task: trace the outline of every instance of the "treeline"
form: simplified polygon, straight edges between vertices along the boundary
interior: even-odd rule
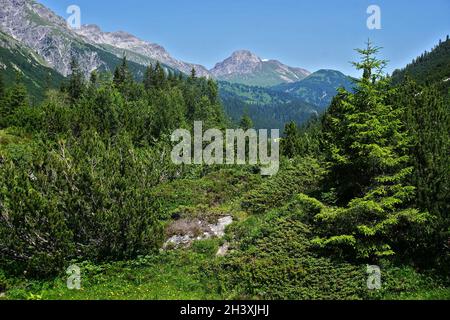
[[[369,43],[366,49],[358,51],[362,57],[361,61],[355,63],[355,67],[364,73],[363,78],[355,82],[354,93],[341,89],[325,115],[298,129],[294,122],[287,125],[285,131],[286,135],[282,142],[283,154],[290,158],[311,156],[322,161],[327,172],[322,180],[320,189],[313,198],[307,197],[302,200],[307,209],[304,219],[314,226],[315,238],[313,242],[318,249],[330,255],[352,261],[376,262],[383,258],[390,257],[425,268],[438,268],[445,272],[450,266],[450,252],[449,248],[450,234],[450,153],[450,109],[436,85],[420,85],[409,78],[394,86],[390,77],[384,75],[382,71],[386,62],[375,58],[379,50]]]
[[[29,275],[50,275],[60,271],[71,259],[101,261],[133,258],[159,249],[163,240],[163,227],[159,216],[160,200],[151,196],[152,187],[162,182],[181,177],[190,169],[174,166],[170,159],[171,146],[170,135],[175,128],[191,128],[194,120],[204,121],[205,126],[221,128],[225,125],[216,82],[195,76],[195,71],[189,76],[165,72],[161,65],[148,66],[143,82],[134,81],[125,58],[112,75],[100,75],[94,72],[86,80],[75,60],[71,64],[71,75],[59,90],[49,90],[44,101],[36,106],[30,104],[26,89],[19,76],[12,87],[5,88],[0,80],[0,268],[17,274],[27,271]]]

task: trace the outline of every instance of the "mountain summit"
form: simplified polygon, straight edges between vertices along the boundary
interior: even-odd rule
[[[251,52],[247,50],[241,50],[235,52],[228,58],[222,62],[216,64],[216,66],[210,71],[214,76],[219,78],[224,77],[231,75],[238,74],[242,75],[254,73],[262,65],[263,61],[257,56]]]
[[[312,74],[305,69],[290,67],[276,60],[266,60],[247,50],[240,50],[233,53],[230,57],[219,63],[210,71],[213,76],[219,80],[242,84],[267,87],[285,83],[291,83],[299,81]]]

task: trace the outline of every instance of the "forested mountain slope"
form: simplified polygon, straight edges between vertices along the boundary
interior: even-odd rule
[[[318,107],[303,100],[291,94],[274,90],[270,88],[258,87],[220,81],[219,83],[220,95],[224,108],[225,112],[231,119],[234,124],[238,124],[244,115],[249,115],[256,129],[278,129],[283,130],[286,123],[292,121],[300,125],[304,123],[314,116],[318,115]]]
[[[430,52],[426,51],[414,60],[404,68],[396,71],[392,74],[393,81],[397,84],[403,80],[405,76],[408,76],[420,84],[433,84],[437,86],[442,93],[446,95],[450,100],[450,39],[448,35],[445,41],[440,41]]]
[[[334,97],[337,93],[337,89],[342,87],[348,90],[351,90],[354,84],[351,78],[336,70],[320,70],[299,81],[294,83],[282,84],[274,87],[271,89],[278,91],[288,93],[295,97],[318,107],[322,111],[328,107]]]

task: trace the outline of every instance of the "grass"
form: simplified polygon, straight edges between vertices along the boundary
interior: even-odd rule
[[[216,300],[222,298],[218,291],[218,287],[214,280],[203,275],[202,267],[209,255],[187,250],[189,251],[176,251],[166,252],[150,257],[144,257],[128,262],[118,262],[110,264],[98,265],[87,263],[80,264],[81,272],[81,290],[68,290],[66,283],[67,276],[61,276],[52,281],[34,281],[16,280],[11,289],[7,292],[6,299],[80,300],[208,300]]]
[[[79,264],[81,271],[81,290],[68,290],[66,283],[67,276],[62,275],[53,280],[43,281],[33,281],[22,279],[10,280],[8,293],[0,299],[25,300],[222,300],[227,298],[216,278],[205,272],[205,266],[216,259],[213,254],[216,250],[219,243],[219,240],[209,240],[195,243],[191,250],[180,250],[164,252],[154,256],[142,257],[132,261],[98,265],[85,262]],[[404,279],[395,279],[399,282],[408,283],[407,287],[400,288],[391,284],[386,284],[387,288],[375,294],[371,299],[382,300],[450,300],[450,287],[432,287],[434,283],[425,283],[426,277],[411,273],[409,269]],[[415,281],[421,278],[420,285]],[[2,277],[0,272],[0,284],[2,281]],[[411,286],[410,282],[416,284]]]

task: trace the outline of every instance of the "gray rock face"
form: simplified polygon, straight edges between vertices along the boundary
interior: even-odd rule
[[[217,257],[222,257],[226,256],[229,250],[230,246],[228,242],[226,242],[221,246],[220,246],[216,254]]]
[[[126,32],[121,31],[115,32],[104,32],[96,25],[84,25],[81,29],[75,30],[75,32],[89,41],[98,45],[106,45],[125,50],[128,52],[135,53],[147,58],[161,62],[171,67],[179,70],[187,74],[194,68],[199,76],[209,77],[210,75],[207,69],[202,66],[194,64],[183,62],[175,59],[160,45],[144,41]],[[130,57],[130,59],[139,59],[136,57]],[[134,61],[141,64],[143,61]]]
[[[210,71],[215,77],[219,78],[223,76],[234,74],[248,74],[254,72],[262,66],[263,62],[260,58],[251,52],[246,50],[241,50],[233,53],[230,57],[219,63]]]
[[[50,66],[62,74],[67,76],[72,57],[76,58],[86,73],[90,72],[105,64],[99,57],[98,52],[87,47],[83,40],[66,26],[66,21],[42,5],[30,0],[0,0],[0,29],[22,43],[38,53]]]
[[[214,236],[221,238],[225,235],[225,230],[227,226],[233,223],[233,218],[230,216],[225,216],[227,217],[220,218],[217,223],[218,224],[210,225],[210,227],[211,231]]]

